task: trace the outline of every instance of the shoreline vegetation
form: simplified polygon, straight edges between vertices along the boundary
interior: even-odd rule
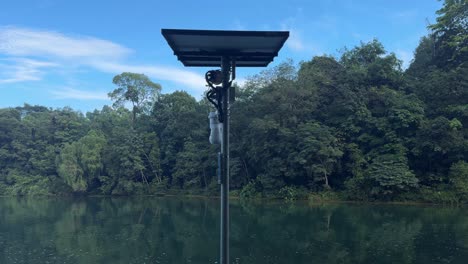
[[[338,203],[339,204],[372,205],[406,205],[429,206],[460,206],[465,207],[468,203],[460,203],[459,201],[447,200],[430,201],[422,199],[418,200],[346,200],[345,195],[341,193],[331,192],[327,194],[321,193],[309,193],[305,196],[291,198],[283,197],[276,195],[266,196],[251,198],[244,198],[238,195],[238,191],[232,191],[230,194],[230,198],[231,202],[239,203],[256,203],[271,202],[284,204],[288,204],[294,202],[306,202],[311,205],[330,204]],[[129,195],[93,194],[74,193],[63,195],[53,195],[49,194],[45,195],[0,195],[0,198],[11,198],[16,197],[31,198],[29,197],[42,198],[128,198],[132,199],[149,198],[173,198],[182,199],[187,198],[217,200],[220,198],[219,194],[205,194],[199,193],[195,194],[187,192],[170,192],[168,193],[138,194],[138,195],[133,194]]]
[[[316,56],[297,65],[288,61],[252,77],[241,87],[236,87],[236,100],[231,109],[231,159],[230,163],[232,196],[244,200],[266,198],[286,200],[334,200],[368,202],[378,201],[391,202],[421,201],[431,203],[468,204],[468,39],[466,23],[468,1],[446,1],[438,13],[437,22],[429,26],[430,34],[422,37],[409,67],[405,69],[394,53],[389,53],[377,39],[343,51],[340,56]],[[212,109],[207,99],[197,100],[186,92],[178,91],[161,95],[161,86],[142,74],[125,72],[113,77],[114,90],[108,93],[113,105],[84,114],[67,107],[58,109],[26,104],[22,106],[0,109],[0,195],[24,196],[43,195],[106,195],[125,196],[163,193],[216,195],[219,189],[216,176],[218,147],[208,144],[209,129],[207,116]]]

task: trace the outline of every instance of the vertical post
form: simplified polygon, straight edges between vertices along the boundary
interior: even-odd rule
[[[220,236],[220,264],[229,264],[229,116],[230,118],[229,109],[229,88],[230,84],[229,80],[230,74],[230,59],[226,56],[222,56],[222,73],[223,77],[222,88],[223,129],[223,134],[221,152],[222,152],[221,181],[221,213]]]

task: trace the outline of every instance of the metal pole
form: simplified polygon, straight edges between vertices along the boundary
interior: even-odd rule
[[[220,264],[229,264],[229,115],[229,89],[230,61],[229,57],[223,56],[222,59],[222,73],[223,77],[222,88],[223,97],[222,101],[223,117],[223,135],[221,151],[222,152],[221,181],[221,214],[220,237]]]

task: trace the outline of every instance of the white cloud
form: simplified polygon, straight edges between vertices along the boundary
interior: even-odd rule
[[[304,42],[301,35],[301,31],[296,28],[295,25],[296,21],[296,17],[289,17],[282,22],[280,26],[281,30],[289,31],[290,35],[287,42],[286,43],[288,47],[295,51],[303,51],[305,46]]]
[[[312,53],[320,53],[320,49],[310,41],[306,41],[304,38],[303,30],[302,26],[305,22],[302,8],[298,8],[296,14],[296,15],[287,18],[282,21],[280,25],[281,30],[285,30],[290,32],[289,38],[286,42],[286,46],[292,50],[296,52],[300,52],[305,53],[309,55]]]
[[[73,37],[62,34],[56,32],[36,30],[13,27],[0,27],[0,53],[16,56],[51,56],[63,59],[117,59],[125,57],[133,51],[118,44],[108,41],[90,37]]]
[[[303,51],[305,46],[304,42],[299,32],[293,29],[288,29],[284,28],[283,30],[289,30],[290,32],[290,34],[287,44],[292,50],[297,51]]]
[[[5,83],[11,83],[27,81],[33,81],[40,80],[44,72],[43,68],[49,68],[59,66],[55,63],[24,58],[10,58],[0,60],[0,84]]]
[[[70,36],[56,32],[14,27],[0,27],[0,54],[7,57],[7,62],[14,57],[16,62],[4,63],[1,67],[5,69],[0,77],[0,83],[41,80],[45,72],[39,69],[54,66],[61,66],[60,71],[66,71],[78,67],[89,67],[99,71],[116,74],[126,71],[130,72],[143,73],[155,79],[169,81],[193,88],[204,89],[204,78],[199,74],[188,71],[160,65],[131,65],[124,61],[134,52],[130,49],[118,44],[109,41],[87,36]],[[30,58],[40,58],[45,61],[41,63]]]
[[[109,100],[109,98],[106,92],[101,91],[97,91],[79,90],[71,88],[62,88],[64,89],[50,91],[50,92],[54,97],[56,99],[70,99],[89,100]]]

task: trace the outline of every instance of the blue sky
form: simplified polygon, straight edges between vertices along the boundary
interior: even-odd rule
[[[44,105],[53,108],[68,106],[84,112],[99,109],[106,104],[111,104],[106,95],[115,88],[112,83],[112,77],[124,71],[143,73],[162,85],[164,93],[185,89],[199,100],[205,88],[203,78],[207,68],[186,68],[176,59],[160,33],[161,28],[244,30],[290,30],[290,37],[285,46],[270,67],[291,58],[296,63],[324,54],[339,56],[343,47],[351,48],[363,41],[369,41],[376,38],[382,42],[388,52],[394,52],[407,66],[421,37],[427,34],[426,24],[435,22],[435,11],[441,8],[442,3],[435,0],[319,0],[312,1],[286,0],[255,1],[251,0],[219,1],[188,0],[158,1],[118,1],[17,0],[2,2],[0,12],[0,107],[20,106],[24,103]],[[238,69],[237,76],[240,81],[262,70],[261,68]]]

